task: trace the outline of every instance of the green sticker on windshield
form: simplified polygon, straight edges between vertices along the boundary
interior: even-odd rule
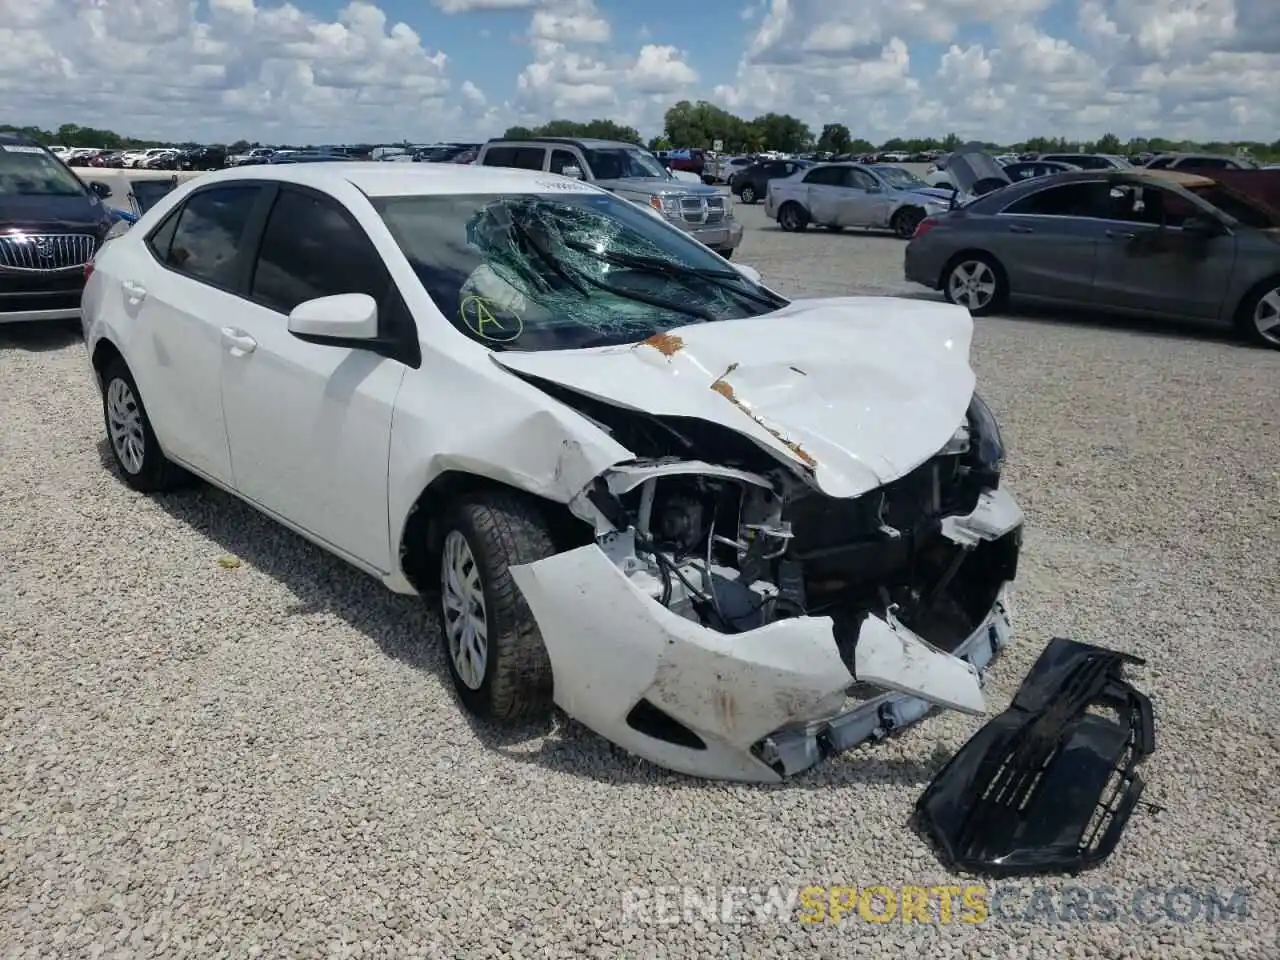
[[[461,301],[459,309],[461,318],[468,328],[479,337],[485,340],[504,343],[516,340],[523,334],[523,321],[518,317],[513,317],[505,323],[497,317],[490,302],[483,297],[472,295],[466,297]]]

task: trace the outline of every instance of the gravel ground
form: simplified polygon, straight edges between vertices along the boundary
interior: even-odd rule
[[[956,883],[903,823],[924,784],[981,720],[940,715],[891,742],[845,756],[777,789],[711,784],[663,774],[564,721],[503,734],[471,726],[451,697],[433,616],[211,489],[149,499],[129,492],[106,467],[99,409],[76,332],[0,330],[0,779],[0,949],[6,957],[420,956],[1277,957],[1277,678],[1280,426],[1275,399],[1280,357],[1196,330],[1040,316],[977,321],[975,365],[1012,450],[1007,480],[1028,513],[1029,531],[1017,593],[1018,640],[992,674],[992,709],[1002,708],[1047,638],[1065,634],[1134,651],[1150,661],[1133,674],[1157,704],[1159,748],[1145,770],[1156,811],[1140,810],[1111,861],[1084,877],[1023,884],[986,923],[870,924],[853,915],[838,924],[680,918],[670,925],[628,909],[636,887],[748,888]],[[749,231],[740,256],[791,293],[900,292],[902,242],[886,236],[779,233],[757,209],[740,208]],[[1206,922],[1204,903],[1245,888],[1249,917]],[[1085,889],[1091,909],[1067,916],[1071,885]],[[1118,909],[1111,920],[1102,906],[1108,888]]]

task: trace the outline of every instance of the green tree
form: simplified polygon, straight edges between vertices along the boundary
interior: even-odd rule
[[[813,134],[809,127],[797,118],[784,114],[768,113],[751,121],[759,132],[764,148],[788,152],[798,152],[812,147],[814,140]]]
[[[840,123],[829,123],[824,125],[817,142],[817,150],[835,154],[841,154],[849,152],[852,138],[848,127]]]
[[[1124,148],[1119,138],[1112,133],[1108,132],[1101,137],[1093,146],[1094,152],[1105,154],[1119,154],[1123,152]]]
[[[536,127],[514,126],[507,129],[503,139],[529,139],[542,137],[588,138],[614,140],[639,144],[643,142],[639,133],[632,127],[620,125],[609,119],[595,119],[584,122],[580,122],[563,119],[555,119]]]

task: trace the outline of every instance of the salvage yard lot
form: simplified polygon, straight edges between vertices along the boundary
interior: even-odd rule
[[[1002,709],[1047,639],[1058,634],[1135,652],[1149,661],[1130,674],[1156,704],[1158,752],[1142,769],[1155,810],[1140,809],[1109,863],[1079,879],[1035,881],[1061,898],[1064,887],[1116,888],[1122,908],[1116,921],[1032,926],[994,917],[983,923],[869,924],[853,913],[840,924],[657,922],[624,911],[635,889],[956,884],[904,824],[919,791],[982,721],[947,713],[887,743],[853,752],[777,788],[718,785],[671,775],[620,754],[601,738],[564,721],[502,734],[470,724],[452,696],[433,614],[420,602],[400,597],[211,488],[149,498],[132,493],[109,472],[100,411],[76,329],[0,329],[0,937],[6,956],[345,956],[792,955],[1019,956],[1276,956],[1275,771],[1277,767],[1280,514],[1280,355],[1191,328],[1084,317],[980,319],[973,349],[980,389],[1000,419],[1010,452],[1007,481],[1027,513],[1027,541],[1014,599],[1017,636],[989,680],[991,712]],[[786,294],[927,293],[902,282],[902,242],[882,235],[779,232],[757,207],[736,206],[748,232],[738,256]],[[1167,888],[1248,893],[1248,919],[1171,923],[1158,905]],[[1123,906],[1139,888],[1160,888],[1155,906],[1137,918]]]

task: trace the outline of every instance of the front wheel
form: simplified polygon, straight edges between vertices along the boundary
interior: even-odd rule
[[[439,560],[441,613],[448,668],[458,697],[470,712],[489,720],[514,721],[544,712],[549,705],[553,688],[551,667],[536,621],[509,571],[510,567],[543,559],[557,552],[546,522],[532,502],[516,494],[496,493],[460,500],[445,511]]]
[[[957,258],[944,273],[943,288],[947,301],[967,307],[973,316],[983,316],[993,312],[1001,307],[1008,295],[1008,288],[1004,273],[999,264],[986,254],[975,253]]]
[[[1257,344],[1280,350],[1280,276],[1264,283],[1245,298],[1241,305],[1237,318],[1238,326],[1243,334]]]
[[[750,205],[756,203],[757,199],[757,195],[753,186],[747,184],[742,187],[740,196],[743,203]]]
[[[896,236],[902,239],[911,239],[924,218],[923,212],[914,208],[906,208],[897,212],[892,219],[891,227]]]

